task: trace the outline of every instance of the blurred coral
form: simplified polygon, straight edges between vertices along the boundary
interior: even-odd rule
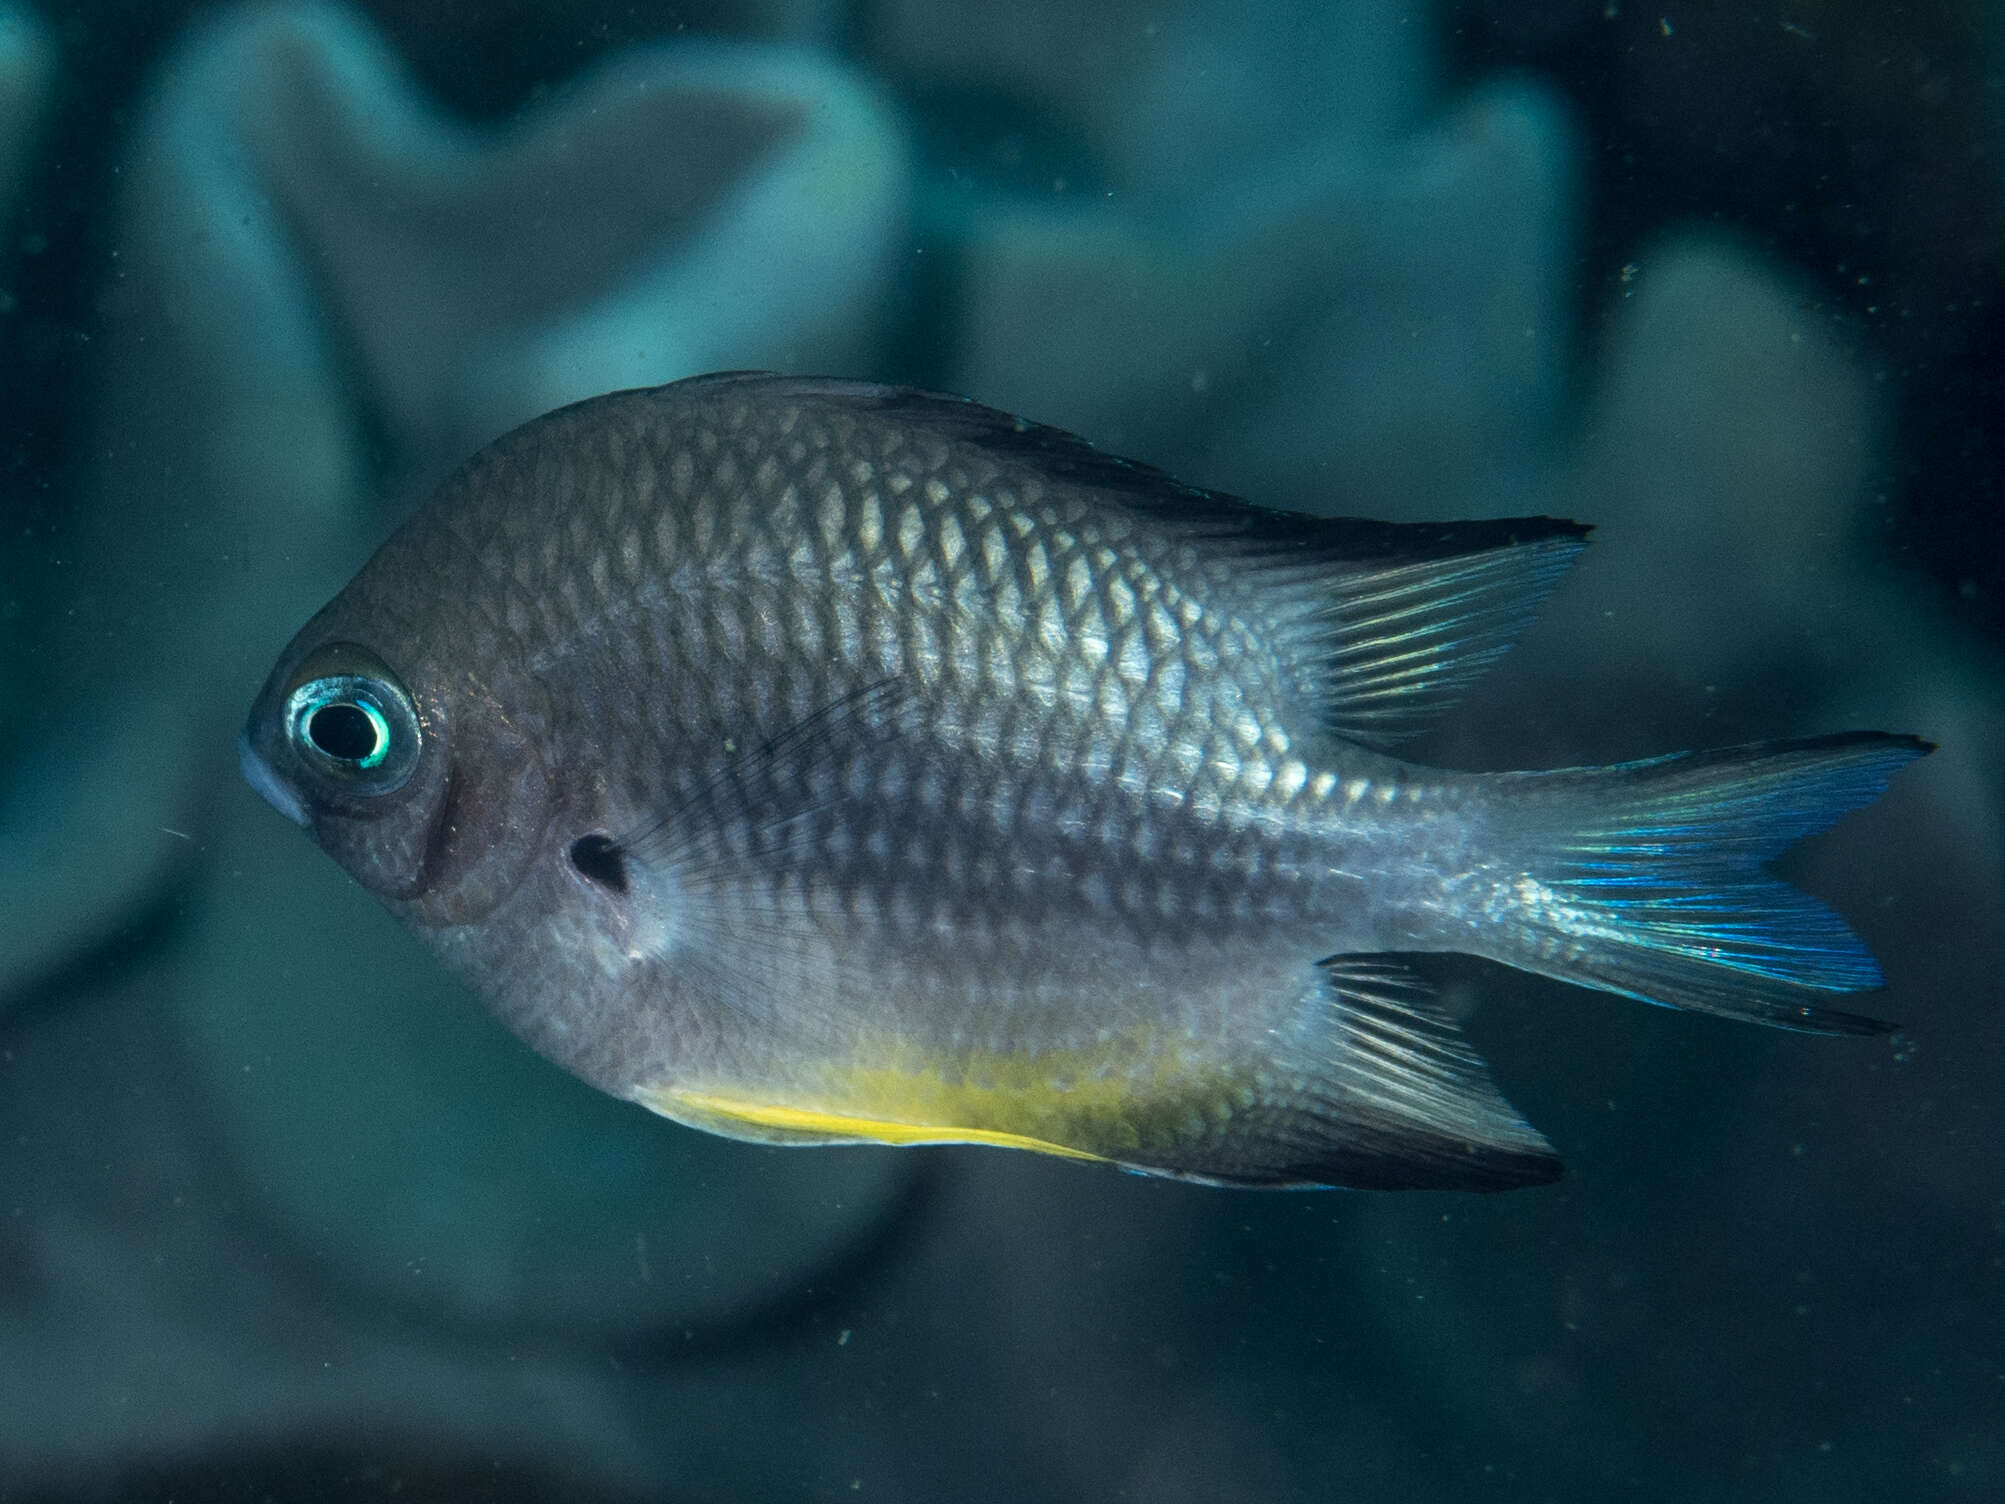
[[[657,1497],[869,1492],[907,1497],[1492,1496],[1491,1457],[1532,1496],[1594,1496],[1648,1474],[1648,1496],[1872,1497],[1955,1455],[1979,1479],[2003,1465],[1963,1390],[1996,1377],[1958,1343],[1968,1274],[1938,1232],[1996,1223],[1998,1110],[2005,863],[1997,676],[1886,545],[1892,391],[1871,346],[1768,250],[1722,226],[1652,231],[1606,289],[1579,282],[1595,142],[1551,83],[1516,73],[1451,92],[1433,30],[1393,3],[877,5],[726,5],[733,27],[818,45],[684,38],[625,49],[483,127],[443,115],[358,14],[323,3],[205,11],[150,74],[106,195],[108,231],[61,572],[0,558],[0,591],[32,628],[0,654],[0,1009],[0,1185],[0,1485],[89,1485],[149,1459],[384,1436],[399,1455],[480,1456]],[[234,724],[276,649],[453,462],[525,416],[603,389],[751,365],[932,381],[1270,504],[1398,518],[1564,512],[1601,525],[1589,557],[1517,650],[1425,750],[1458,765],[1552,765],[1860,725],[1924,732],[1945,745],[1882,804],[1791,860],[1872,939],[1913,1037],[1832,1048],[1485,979],[1484,1049],[1577,1169],[1567,1190],[1505,1202],[1218,1196],[992,1154],[783,1153],[703,1140],[587,1092],[508,1041],[233,777]],[[54,53],[23,19],[0,22],[0,197],[29,178]],[[1910,1429],[1867,1459],[1816,1450],[1819,1437],[1870,1434],[1898,1410]],[[26,676],[56,692],[31,739],[17,710]],[[169,916],[112,961],[88,958],[145,913]],[[1809,1368],[1848,1375],[1806,1414],[1793,1399]],[[1820,1281],[1882,1308],[1878,1321],[1803,1293]],[[1788,1353],[1796,1384],[1762,1377],[1760,1346]],[[1582,23],[1543,7],[1514,15],[1563,35]]]

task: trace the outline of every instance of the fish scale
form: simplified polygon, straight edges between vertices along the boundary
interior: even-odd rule
[[[1100,453],[1078,439],[954,399],[859,383],[734,374],[594,399],[530,423],[469,461],[282,654],[245,728],[245,773],[536,1047],[591,1082],[685,1123],[765,1142],[985,1142],[1221,1184],[1500,1188],[1553,1178],[1558,1158],[1506,1102],[1402,955],[1456,950],[1641,999],[1834,1033],[1875,1027],[1829,1000],[1875,984],[1878,972],[1835,915],[1760,871],[1787,842],[1867,801],[1925,744],[1873,732],[1552,774],[1455,774],[1400,761],[1394,751],[1506,647],[1582,546],[1585,528],[1552,518],[1409,526],[1272,513]]]

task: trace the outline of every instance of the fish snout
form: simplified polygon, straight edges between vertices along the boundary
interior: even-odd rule
[[[238,737],[239,766],[246,781],[272,807],[301,828],[309,827],[307,812],[297,794],[281,779],[255,747],[251,735],[251,728],[247,725]]]

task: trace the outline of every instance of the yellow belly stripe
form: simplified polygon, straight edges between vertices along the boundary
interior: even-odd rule
[[[766,1141],[823,1142],[874,1142],[898,1146],[952,1143],[969,1143],[1027,1150],[1067,1158],[1105,1162],[1100,1155],[1025,1135],[990,1129],[933,1124],[916,1124],[745,1100],[712,1093],[655,1089],[638,1092],[637,1099],[649,1108],[676,1121],[732,1136]]]

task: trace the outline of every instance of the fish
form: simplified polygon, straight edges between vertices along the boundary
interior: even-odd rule
[[[1222,1186],[1498,1190],[1553,1181],[1562,1161],[1503,1095],[1427,977],[1428,954],[1459,954],[1629,999],[1823,1034],[1875,1034],[1891,1026],[1842,1005],[1885,980],[1837,913],[1767,871],[1772,857],[1870,801],[1931,744],[1912,736],[1858,731],[1562,770],[1473,772],[1428,767],[1397,755],[1510,646],[1586,545],[1588,526],[1552,516],[1412,525],[1284,512],[1188,485],[1062,432],[959,398],[846,379],[727,372],[593,398],[532,420],[467,460],[290,642],[257,697],[239,744],[244,775],[537,1051],[597,1087],[688,1126],[769,1145],[982,1143]]]

